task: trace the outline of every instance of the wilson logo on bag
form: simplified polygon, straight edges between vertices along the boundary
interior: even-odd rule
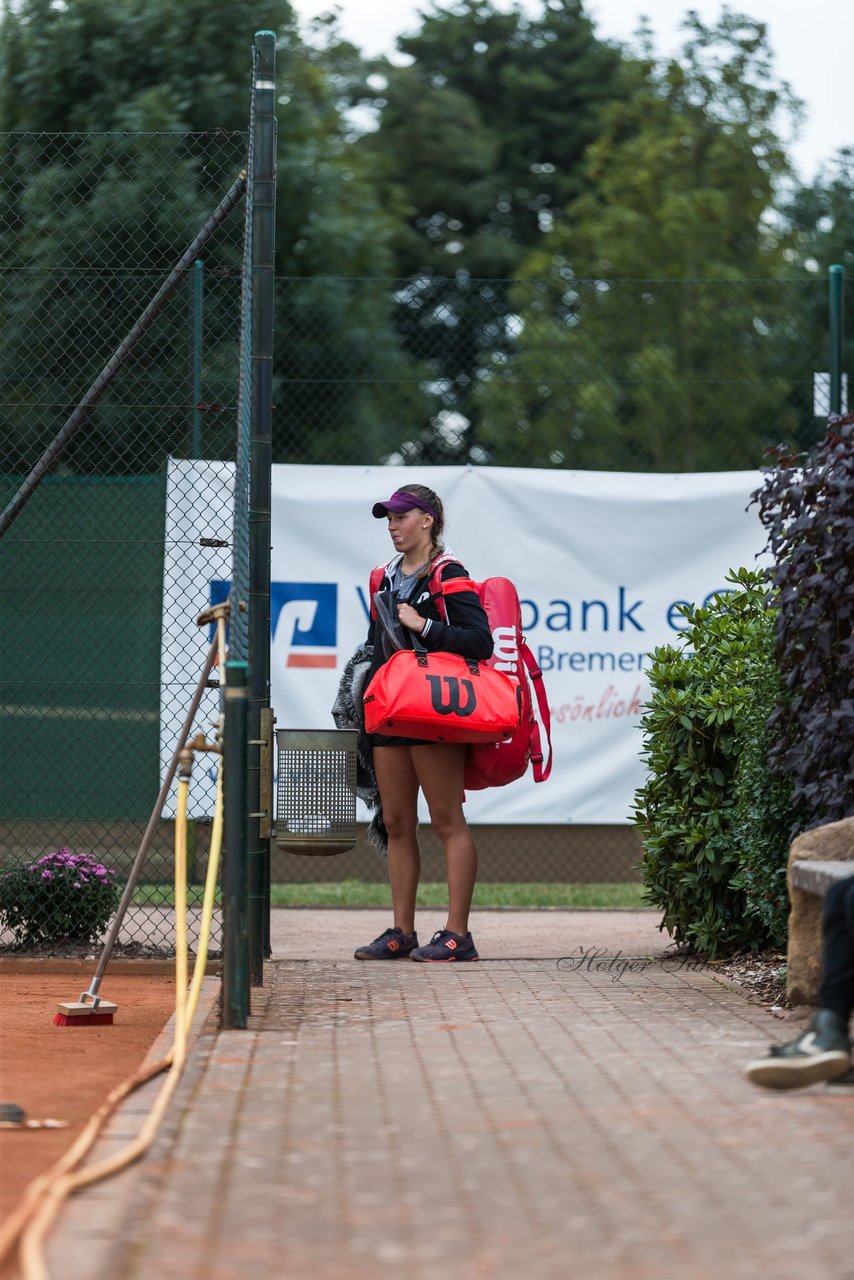
[[[431,703],[435,712],[440,715],[455,715],[462,718],[472,715],[476,707],[476,695],[471,680],[448,676],[427,675],[431,690]],[[443,701],[442,684],[446,686],[447,702]],[[465,694],[465,703],[461,696],[461,688]]]
[[[477,582],[467,578],[452,579],[443,583],[440,575],[445,563],[460,564],[453,556],[442,556],[435,562],[428,589],[447,619],[444,597],[462,591],[475,591],[486,613],[494,643],[493,656],[484,665],[505,675],[517,688],[521,714],[518,726],[510,736],[492,743],[478,743],[470,746],[467,755],[464,786],[468,791],[506,785],[523,776],[531,765],[535,783],[547,780],[552,768],[552,749],[550,735],[550,713],[542,675],[522,632],[520,601],[514,584],[508,578],[494,577]],[[370,580],[371,595],[381,587],[386,565],[373,569]],[[546,738],[548,757],[543,757],[542,732]],[[532,689],[536,696],[539,722],[534,713]]]

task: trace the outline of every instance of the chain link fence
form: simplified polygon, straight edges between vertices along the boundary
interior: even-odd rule
[[[4,657],[0,689],[0,861],[25,866],[58,847],[88,854],[122,878],[127,876],[160,786],[161,662],[167,650],[181,655],[195,621],[163,631],[165,469],[168,457],[234,457],[243,211],[224,217],[196,268],[185,274],[99,399],[84,414],[76,434],[0,542],[0,643]],[[246,163],[246,135],[218,132],[207,134],[6,135],[0,141],[0,504],[5,509],[27,475],[86,399],[182,255],[234,185]],[[140,953],[171,946],[172,829],[164,819],[149,852],[137,900],[126,915],[121,944]],[[209,826],[196,820],[191,823],[191,874],[197,883],[203,878]],[[198,512],[188,509],[174,535],[192,559],[200,537]],[[168,695],[188,705],[200,670],[188,663],[182,685]],[[219,712],[214,690],[204,702],[198,724],[210,732]],[[205,513],[211,526],[230,528],[231,510]],[[230,577],[230,549],[218,550],[220,578]]]
[[[273,455],[278,463],[465,464],[664,471],[756,468],[768,446],[785,440],[802,449],[820,436],[828,409],[814,378],[828,367],[827,289],[823,279],[763,281],[576,281],[556,270],[551,279],[522,281],[281,279],[277,282]],[[165,530],[168,459],[234,460],[243,219],[239,210],[225,220],[99,399],[0,543],[0,865],[25,867],[58,847],[86,854],[126,877],[159,789],[163,699],[187,705],[198,677],[194,654],[195,615],[164,629],[164,563],[180,562],[199,587],[194,606],[209,603],[212,582],[230,580],[232,509],[200,511],[191,498]],[[246,165],[246,135],[217,132],[200,135],[10,135],[0,138],[0,503],[4,508],[101,374],[173,267]],[[478,828],[483,879],[601,881],[633,878],[640,845],[630,826],[618,828]],[[162,820],[121,937],[125,948],[142,954],[171,947],[172,828]],[[363,843],[352,854],[328,861],[274,853],[273,880],[386,876],[373,850]],[[191,791],[191,880],[202,889],[210,830],[206,806],[193,812]],[[425,842],[424,878],[443,879],[441,851],[428,831]],[[220,695],[207,693],[198,724],[212,735]],[[170,655],[181,675],[164,691],[161,672]]]
[[[274,442],[275,461],[454,465],[461,464],[669,472],[758,468],[766,449],[783,441],[802,449],[819,438],[829,409],[826,390],[815,396],[815,374],[827,370],[829,345],[827,283],[821,277],[777,280],[619,281],[564,279],[558,270],[553,279],[518,282],[464,279],[376,280],[279,280],[277,331],[278,406]]]

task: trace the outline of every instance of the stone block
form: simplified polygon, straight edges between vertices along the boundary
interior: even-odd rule
[[[791,906],[789,917],[787,957],[787,995],[792,1004],[817,1005],[821,977],[823,954],[821,925],[823,898],[793,883],[792,869],[795,862],[821,861],[836,862],[851,862],[854,871],[854,818],[848,818],[811,829],[796,837],[789,850],[787,882]]]

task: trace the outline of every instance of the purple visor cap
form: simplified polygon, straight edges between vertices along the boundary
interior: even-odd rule
[[[372,512],[373,516],[379,519],[387,517],[389,513],[399,514],[417,508],[432,516],[435,520],[439,520],[438,511],[427,502],[408,491],[395,491],[386,502],[373,504]]]

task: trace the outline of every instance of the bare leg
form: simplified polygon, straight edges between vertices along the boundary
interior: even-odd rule
[[[416,895],[420,876],[420,852],[417,840],[417,808],[418,782],[409,747],[375,747],[373,751],[373,764],[382,803],[383,818],[388,834],[388,867],[394,917],[393,923],[407,934],[414,932]]]
[[[468,930],[469,915],[477,871],[477,850],[463,812],[465,745],[436,744],[410,748],[415,771],[429,807],[432,825],[442,843],[445,855],[449,898],[449,906],[446,928],[455,933],[465,935]]]

